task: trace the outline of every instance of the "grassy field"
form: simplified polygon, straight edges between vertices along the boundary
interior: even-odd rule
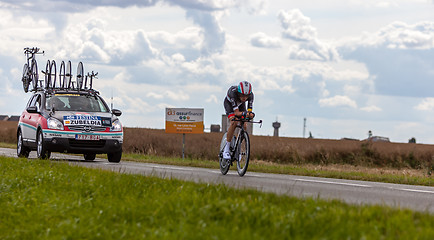
[[[354,206],[335,201],[325,201],[311,198],[303,199],[264,193],[251,190],[237,190],[221,185],[198,184],[176,180],[168,180],[137,175],[129,175],[68,165],[62,162],[20,159],[0,157],[0,239],[251,239],[434,239],[434,215],[379,206]]]

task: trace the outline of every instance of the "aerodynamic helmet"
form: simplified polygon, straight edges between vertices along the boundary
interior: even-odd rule
[[[238,92],[241,94],[246,95],[250,95],[248,94],[252,93],[252,87],[250,83],[246,81],[241,81],[238,85]]]

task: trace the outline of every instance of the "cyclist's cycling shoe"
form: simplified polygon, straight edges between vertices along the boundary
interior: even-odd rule
[[[229,152],[224,151],[223,154],[223,158],[227,160],[231,159],[231,156]]]

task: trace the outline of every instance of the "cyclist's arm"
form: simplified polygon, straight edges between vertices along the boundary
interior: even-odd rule
[[[248,101],[247,113],[247,117],[250,118],[254,118],[255,114],[253,112],[253,108],[254,96],[253,91],[250,95],[250,96],[247,101]]]
[[[240,118],[242,117],[243,113],[244,112],[240,111],[237,107],[235,110],[234,108],[234,113],[235,117]]]
[[[248,112],[252,112],[254,99],[254,95],[253,92],[252,92],[247,100],[248,104],[247,106]]]

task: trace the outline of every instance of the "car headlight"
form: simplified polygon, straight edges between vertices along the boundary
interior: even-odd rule
[[[64,125],[63,127],[62,121],[61,123],[58,119],[51,117],[47,119],[47,125],[49,129],[53,129],[64,130]]]
[[[122,126],[119,120],[115,120],[112,124],[112,126],[110,130],[111,131],[122,131]]]

